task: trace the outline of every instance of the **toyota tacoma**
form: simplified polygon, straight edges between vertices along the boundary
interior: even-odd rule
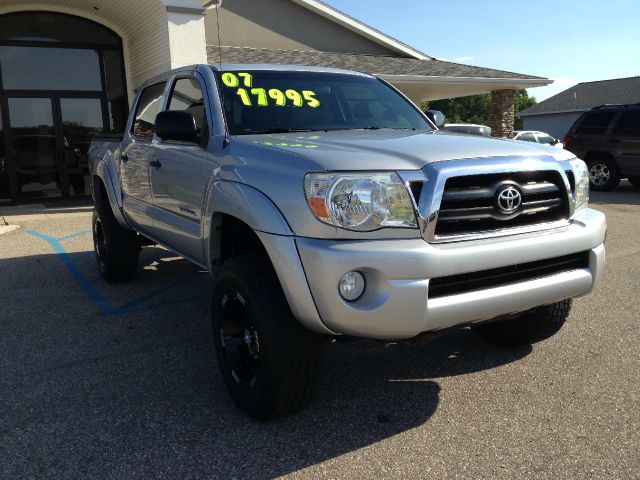
[[[424,113],[389,83],[370,74],[326,68],[274,65],[200,65],[175,70],[149,80],[139,88],[124,135],[116,138],[95,138],[90,149],[94,209],[93,235],[98,271],[108,283],[133,279],[142,245],[162,245],[210,272],[213,282],[211,317],[218,364],[233,399],[250,416],[264,420],[301,409],[310,399],[322,343],[328,338],[360,337],[385,340],[407,339],[455,327],[469,327],[485,339],[504,345],[530,344],[555,334],[565,323],[573,298],[590,293],[602,275],[605,256],[606,219],[602,213],[588,208],[589,174],[584,162],[568,151],[519,141],[466,136],[437,130],[443,119],[435,112]]]

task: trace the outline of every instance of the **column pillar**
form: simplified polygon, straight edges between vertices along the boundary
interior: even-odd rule
[[[515,115],[514,100],[514,91],[510,89],[503,89],[501,90],[495,90],[491,91],[490,120],[490,126],[492,130],[492,136],[497,137],[502,137],[511,138],[514,126]]]
[[[205,11],[200,0],[163,0],[166,6],[167,14],[171,69],[193,64],[207,64],[206,41],[204,17]]]

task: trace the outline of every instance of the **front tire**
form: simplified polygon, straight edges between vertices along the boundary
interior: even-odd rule
[[[486,341],[500,345],[512,347],[528,345],[550,338],[560,330],[566,321],[572,306],[572,299],[567,299],[560,302],[534,309],[517,318],[497,321],[472,326],[473,331]]]
[[[590,187],[595,191],[610,191],[616,188],[620,182],[621,179],[619,171],[616,164],[611,158],[603,157],[599,157],[595,158],[590,158],[587,162],[589,173]]]
[[[258,420],[266,420],[295,412],[306,406],[311,398],[316,378],[322,337],[301,326],[291,312],[271,264],[264,255],[252,253],[237,256],[227,261],[215,281],[212,299],[212,322],[216,354],[222,375],[234,401],[248,415]]]
[[[96,261],[100,275],[106,282],[115,283],[127,281],[133,278],[137,272],[139,260],[139,246],[136,232],[130,230],[123,227],[118,223],[109,206],[96,204],[93,211],[92,226],[94,249]]]

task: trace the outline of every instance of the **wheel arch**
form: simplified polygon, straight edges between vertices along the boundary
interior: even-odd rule
[[[293,232],[280,211],[268,197],[258,190],[247,185],[229,181],[219,181],[212,184],[211,192],[207,197],[207,205],[204,216],[203,229],[205,236],[206,257],[209,265],[213,267],[220,265],[223,259],[222,230],[226,221],[233,229],[238,228],[241,233],[251,231],[250,235],[256,236],[255,231],[287,236],[292,236]],[[254,239],[252,245],[256,245]]]
[[[617,166],[616,156],[612,152],[605,150],[593,150],[588,152],[584,156],[584,160],[587,164],[591,161],[600,158],[605,158],[614,162],[615,166]]]

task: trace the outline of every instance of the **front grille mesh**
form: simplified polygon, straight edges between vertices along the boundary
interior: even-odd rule
[[[449,178],[446,182],[435,231],[435,237],[485,232],[552,222],[568,218],[569,208],[565,184],[560,174],[555,171],[529,172],[472,175]],[[509,215],[498,212],[496,205],[496,192],[504,185],[514,185],[522,194],[520,209]]]
[[[568,271],[589,268],[589,252],[582,252],[566,256],[525,263],[487,270],[431,279],[429,283],[429,298],[435,298],[465,293],[492,288],[535,279]]]

